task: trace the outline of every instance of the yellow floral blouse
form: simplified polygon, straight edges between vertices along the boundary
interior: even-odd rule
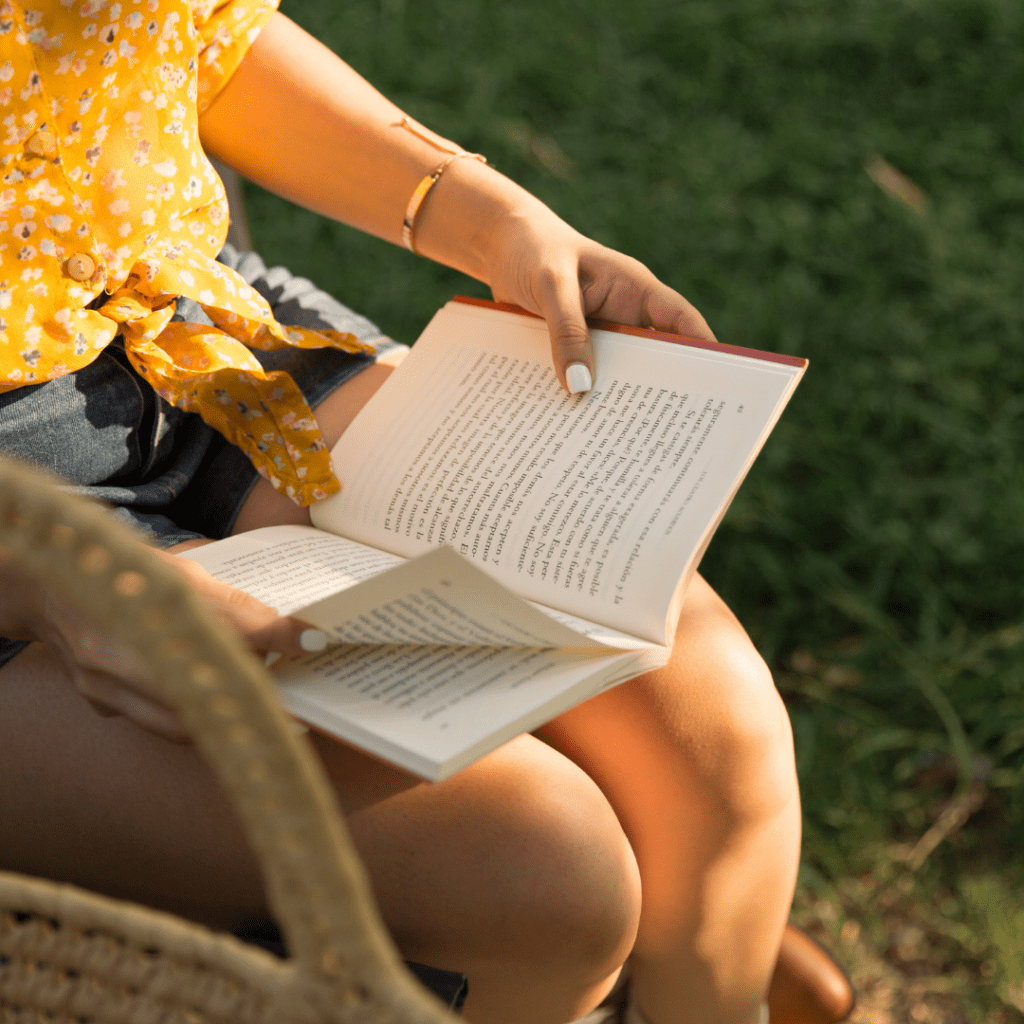
[[[198,116],[217,96],[276,7],[276,0],[0,0],[0,392],[49,380],[90,364],[119,331],[132,364],[167,401],[197,414],[241,448],[278,490],[305,506],[339,489],[315,420],[293,380],[285,373],[265,373],[246,345],[266,351],[286,346],[366,349],[354,336],[277,325],[266,302],[235,273],[214,260],[227,235],[228,215],[224,188],[198,141]],[[194,298],[217,327],[171,321],[179,295]]]

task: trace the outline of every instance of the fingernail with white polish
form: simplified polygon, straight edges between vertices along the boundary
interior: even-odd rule
[[[590,391],[592,387],[592,378],[588,367],[582,363],[573,363],[566,368],[565,376],[568,389],[571,394],[577,394]]]
[[[318,629],[309,628],[305,630],[300,634],[299,641],[300,647],[305,651],[311,653],[319,652],[324,650],[328,643],[328,637],[324,632]]]

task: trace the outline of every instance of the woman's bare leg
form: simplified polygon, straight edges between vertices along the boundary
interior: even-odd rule
[[[313,741],[338,794],[357,848],[369,870],[383,915],[405,956],[467,973],[473,982],[466,1014],[477,1023],[561,1024],[587,1010],[606,991],[633,942],[639,915],[639,879],[633,853],[606,798],[581,769],[537,739],[523,736],[441,785],[431,786],[331,740],[314,735]],[[102,718],[80,697],[46,649],[34,643],[0,671],[0,867],[48,877],[177,912],[219,927],[232,927],[266,912],[259,871],[238,824],[213,776],[191,748],[175,746],[119,718]],[[384,375],[372,367],[342,387],[316,411],[330,442]],[[243,511],[242,523],[257,526],[294,518],[295,505],[258,486]]]
[[[800,810],[789,720],[767,669],[734,616],[699,575],[690,586],[669,665],[580,705],[537,733],[573,760],[599,785],[618,815],[638,859],[643,895],[640,925],[631,965],[634,995],[641,1010],[655,1024],[742,1024],[755,1020],[773,970],[796,879],[800,840]]]
[[[639,884],[633,855],[606,800],[579,769],[538,740],[524,736],[445,783],[431,787],[338,743],[317,736],[313,740],[337,792],[355,844],[368,869],[383,917],[406,957],[464,973],[473,981],[467,1013],[474,1022],[531,1021],[561,1024],[585,1011],[604,991],[633,943],[639,909]],[[217,927],[231,928],[266,914],[259,871],[241,829],[215,779],[191,747],[176,746],[120,718],[100,718],[67,681],[43,647],[34,644],[0,672],[0,868],[51,878],[175,912]]]

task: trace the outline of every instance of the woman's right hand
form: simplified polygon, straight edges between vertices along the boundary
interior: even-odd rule
[[[63,599],[7,563],[0,571],[5,596],[0,602],[0,623],[3,634],[15,639],[40,641],[47,647],[75,687],[100,715],[123,716],[146,730],[178,743],[189,743],[189,735],[171,710],[151,695],[150,674],[137,656]],[[162,551],[152,552],[179,572],[222,624],[238,633],[254,655],[263,656],[273,653],[296,657],[319,645],[323,635],[297,620],[282,617],[266,605],[213,577],[200,566]]]

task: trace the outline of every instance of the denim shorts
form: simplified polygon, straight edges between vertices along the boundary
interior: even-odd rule
[[[0,394],[0,453],[42,466],[67,480],[73,490],[109,504],[116,516],[134,527],[145,541],[161,548],[199,537],[218,539],[227,535],[259,476],[243,452],[193,414],[170,406],[131,367],[121,343],[115,339],[88,367],[58,379]],[[284,267],[267,268],[259,256],[226,246],[217,259],[231,267],[267,299],[281,324],[351,332],[376,348],[379,357],[398,347],[372,324],[302,278],[293,277]],[[328,349],[302,350],[290,348],[274,352],[253,352],[266,369],[288,371],[313,409],[350,377],[374,362],[376,357]],[[175,319],[211,324],[199,306],[190,299],[179,299]],[[27,645],[0,637],[0,667]]]

